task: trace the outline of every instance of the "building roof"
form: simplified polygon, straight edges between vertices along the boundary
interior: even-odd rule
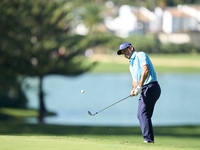
[[[134,12],[135,17],[136,16],[138,21],[143,22],[149,22],[150,20],[150,19],[139,11],[135,11],[137,12]]]
[[[179,18],[186,17],[191,17],[189,15],[185,14],[185,13],[178,10],[177,7],[171,8],[173,7],[169,8],[166,8],[165,10],[170,12],[171,13],[173,17]]]
[[[191,7],[198,10],[199,12],[200,10],[200,6],[196,6],[188,5]]]
[[[155,20],[155,14],[148,10],[147,8],[143,7],[138,8],[134,7],[133,7],[132,11],[133,13],[136,17],[138,21],[143,22],[149,22],[153,20],[154,18]]]

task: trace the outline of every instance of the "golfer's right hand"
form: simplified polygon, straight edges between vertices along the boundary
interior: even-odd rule
[[[133,89],[130,94],[131,98],[133,96],[135,96],[135,89]]]

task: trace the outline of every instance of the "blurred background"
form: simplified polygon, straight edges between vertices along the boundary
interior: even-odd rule
[[[129,71],[129,62],[123,57],[116,54],[120,44],[124,42],[131,42],[137,51],[144,51],[149,55],[154,65],[162,91],[161,97],[156,105],[153,118],[153,122],[156,126],[173,125],[200,125],[200,116],[199,109],[200,105],[199,96],[200,70],[200,0],[138,0],[134,1],[128,0],[95,0],[91,1],[87,0],[16,0],[12,1],[8,0],[0,0],[0,47],[0,121],[18,121],[36,124],[41,123],[50,124],[73,125],[104,126],[140,126],[136,116],[137,112],[137,97],[130,98],[116,105],[93,117],[89,116],[86,112],[89,110],[94,113],[129,95],[131,90],[131,84],[132,80]],[[80,92],[85,89],[85,93]]]

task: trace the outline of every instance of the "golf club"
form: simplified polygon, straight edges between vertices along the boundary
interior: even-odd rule
[[[93,114],[89,111],[88,110],[88,114],[91,116],[94,116],[99,113],[103,111],[116,104],[126,99],[132,95],[130,95],[116,102],[101,110]]]

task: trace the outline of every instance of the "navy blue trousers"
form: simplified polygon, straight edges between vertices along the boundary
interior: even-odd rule
[[[161,91],[160,87],[157,81],[156,81],[142,87],[141,95],[138,102],[138,110],[137,117],[140,123],[140,125],[143,137],[147,142],[154,142],[154,137],[153,128],[151,120],[151,118],[153,114],[155,104],[159,97],[160,97]]]

